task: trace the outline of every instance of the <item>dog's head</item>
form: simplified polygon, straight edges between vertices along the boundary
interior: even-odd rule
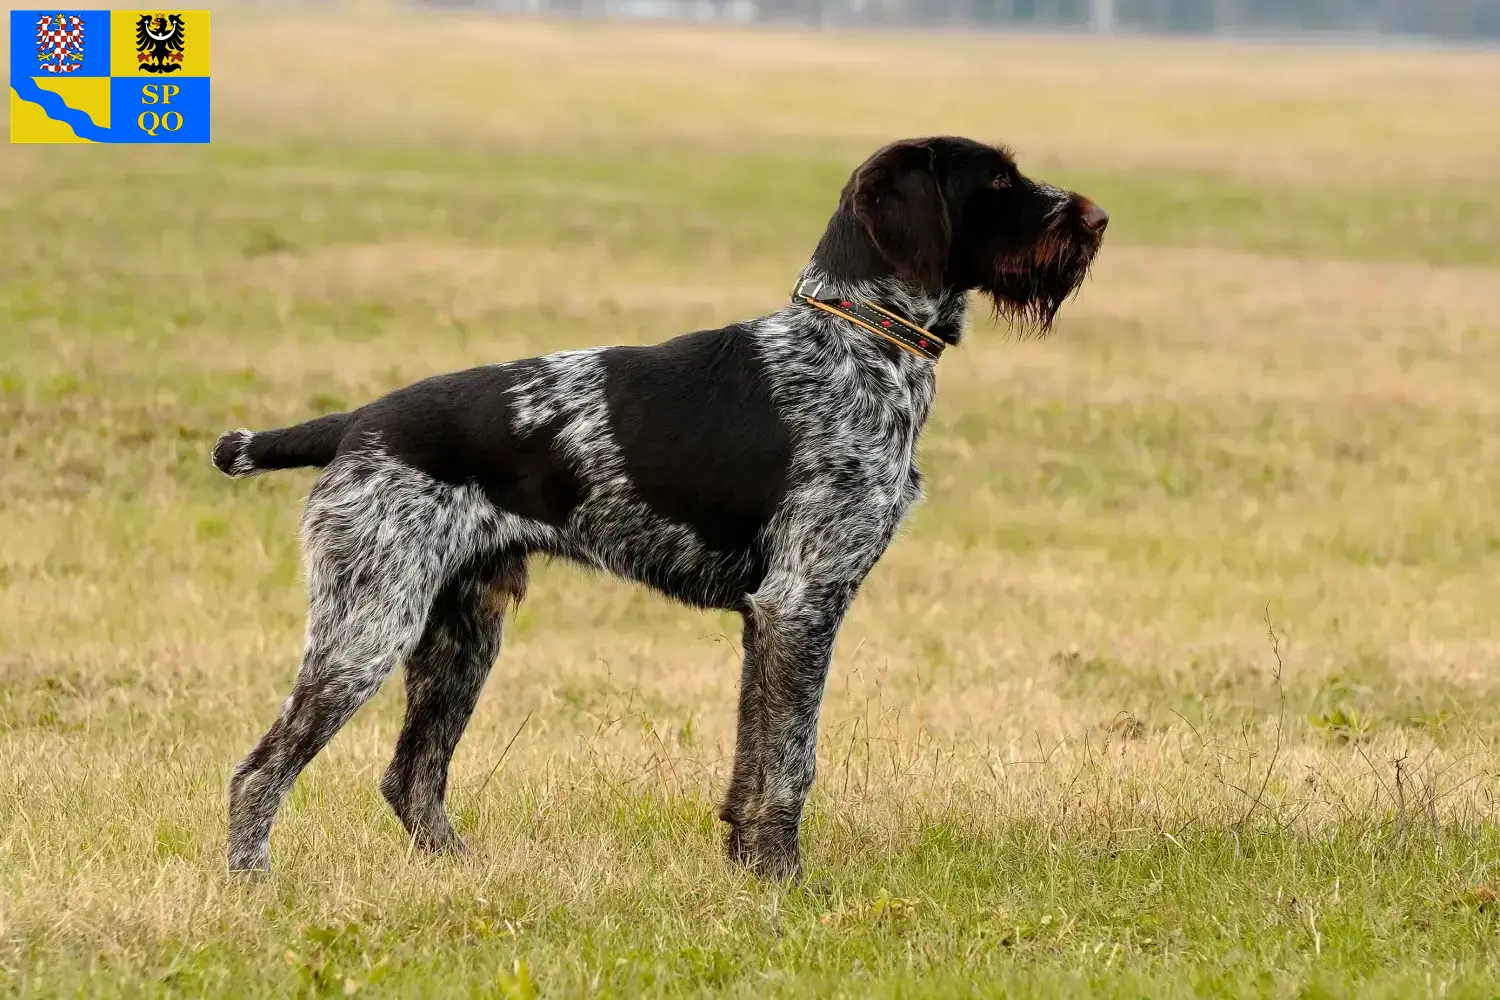
[[[1087,197],[1024,177],[1008,150],[968,139],[944,136],[900,141],[881,148],[855,170],[843,192],[840,207],[850,214],[889,272],[933,295],[945,290],[978,290],[989,296],[998,312],[1020,326],[1045,333],[1062,303],[1080,286],[1100,246],[1109,215]]]

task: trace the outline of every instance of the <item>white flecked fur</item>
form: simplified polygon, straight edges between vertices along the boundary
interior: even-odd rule
[[[934,403],[936,363],[803,301],[694,339],[742,367],[718,369],[669,347],[643,356],[658,378],[625,375],[610,389],[611,348],[574,350],[472,370],[350,414],[329,414],[260,439],[242,429],[220,437],[213,462],[231,477],[274,468],[324,466],[303,513],[303,543],[311,598],[302,669],[278,719],[233,772],[228,859],[232,870],[266,870],[273,816],[301,770],[402,662],[408,690],[406,721],[380,788],[415,841],[427,849],[462,849],[443,808],[449,762],[500,645],[504,610],[524,594],[527,556],[547,553],[651,586],[690,604],[740,611],[745,622],[735,758],[720,818],[729,823],[729,854],[776,878],[799,870],[799,819],[814,779],[817,724],[833,645],[850,603],[922,494],[917,445]],[[827,295],[876,303],[952,341],[963,331],[969,287],[986,291],[1000,313],[1042,330],[1087,273],[1108,216],[1081,196],[1006,172],[1002,150],[950,138],[891,144],[855,172],[827,233],[802,275]],[[710,378],[686,409],[612,410],[620,395],[647,385],[657,406],[674,393],[666,378]],[[963,179],[969,236],[959,239],[934,166],[939,148]],[[666,413],[668,424],[704,418],[717,436],[678,439],[641,412]],[[938,238],[969,248],[956,271],[933,270]],[[1020,228],[1005,241],[975,244],[1003,207]],[[738,446],[759,464],[714,466],[718,478],[697,475],[696,463],[733,461],[722,449]],[[715,541],[716,511],[744,499],[746,508],[723,518],[733,542]],[[757,418],[766,424],[740,438],[720,431]],[[759,476],[780,477],[758,496]],[[839,274],[888,276],[847,282]]]
[[[689,526],[665,521],[635,495],[607,420],[601,348],[546,355],[510,388],[515,428],[526,431],[564,417],[557,444],[574,462],[587,494],[562,529],[497,509],[477,487],[445,485],[389,456],[376,440],[336,460],[319,476],[301,518],[310,603],[303,672],[276,725],[236,770],[232,793],[230,863],[235,869],[263,869],[269,865],[268,838],[273,817],[299,771],[418,645],[436,595],[466,565],[492,552],[547,552],[635,580],[662,570],[684,578],[724,576],[726,555],[707,549]],[[794,433],[789,495],[764,530],[771,563],[761,590],[744,597],[763,636],[767,669],[807,673],[795,648],[814,653],[804,695],[767,714],[764,745],[746,747],[736,770],[741,785],[754,783],[757,794],[742,793],[734,819],[747,826],[799,809],[813,778],[813,736],[832,639],[847,604],[921,494],[915,447],[934,397],[934,362],[902,352],[895,361],[870,334],[840,319],[798,303],[749,323],[745,331],[768,371],[777,408]],[[831,292],[887,302],[920,325],[962,325],[966,298],[960,292],[933,299],[897,282],[844,289],[829,281]]]

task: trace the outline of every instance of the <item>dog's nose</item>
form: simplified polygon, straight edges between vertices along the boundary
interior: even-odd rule
[[[1102,233],[1108,224],[1109,218],[1107,211],[1097,204],[1085,198],[1081,206],[1083,224],[1090,230],[1097,233]]]

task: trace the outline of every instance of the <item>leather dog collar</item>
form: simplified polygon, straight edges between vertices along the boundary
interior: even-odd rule
[[[896,313],[876,303],[835,296],[819,296],[823,283],[803,278],[797,282],[792,294],[793,302],[801,301],[849,321],[913,354],[934,361],[938,360],[947,344],[942,338],[900,316]]]

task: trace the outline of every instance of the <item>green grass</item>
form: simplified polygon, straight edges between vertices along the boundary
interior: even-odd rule
[[[1461,980],[1456,996],[1488,996],[1498,983],[1482,958],[1498,930],[1494,903],[1468,893],[1455,875],[1495,850],[1494,840],[1449,843],[1456,856],[1437,859],[1420,847],[1372,858],[1365,843],[1325,842],[1293,850],[1279,837],[1234,844],[1208,838],[1123,837],[1109,843],[1059,842],[1047,830],[1016,828],[993,840],[944,822],[918,823],[895,855],[884,844],[862,845],[820,816],[811,829],[846,850],[870,849],[877,860],[835,888],[814,886],[776,892],[753,886],[721,895],[686,877],[639,885],[601,887],[587,901],[563,901],[521,878],[313,909],[300,893],[233,897],[221,903],[237,916],[180,940],[122,940],[116,953],[34,985],[63,993],[127,976],[144,990],[234,996],[251,984],[268,993],[343,994],[347,983],[391,995],[528,995],[516,979],[544,984],[544,993],[632,996],[706,992],[750,996],[996,996],[1019,992],[1070,996],[1343,995],[1351,981],[1363,982],[1361,996],[1402,996]],[[708,833],[700,810],[669,811],[661,802],[600,798],[561,821],[590,831],[606,829],[626,843],[651,843],[641,860],[670,866],[674,846],[689,851]],[[158,855],[169,859],[181,852],[169,832],[158,832]],[[545,839],[554,821],[519,827],[517,835]]]
[[[0,991],[23,995],[756,996],[1493,996],[1497,984],[1497,783],[1500,527],[1494,469],[1500,428],[1500,200],[1488,173],[1498,113],[1494,56],[1045,41],[918,40],[847,39],[834,51],[792,35],[467,23],[216,11],[216,142],[182,150],[9,147],[0,164],[0,474]],[[805,842],[807,885],[765,886],[724,862],[715,812],[732,744],[738,625],[565,566],[540,566],[455,764],[450,806],[476,857],[464,862],[413,855],[376,789],[403,711],[394,681],[302,776],[272,835],[274,877],[246,886],[222,873],[227,771],[272,719],[296,669],[304,611],[295,527],[308,473],[228,483],[206,461],[217,433],[342,409],[430,372],[587,344],[648,341],[765,312],[782,303],[852,165],[893,132],[964,131],[1013,140],[1024,170],[1097,197],[1114,220],[1095,274],[1047,342],[1019,342],[982,315],[940,370],[940,402],[921,446],[929,496],[857,601],[837,649]],[[964,96],[1024,85],[1034,104],[999,110]],[[457,53],[451,63],[394,59],[411,41]],[[803,128],[806,87],[820,93],[819,129]],[[697,90],[702,58],[733,68]]]

